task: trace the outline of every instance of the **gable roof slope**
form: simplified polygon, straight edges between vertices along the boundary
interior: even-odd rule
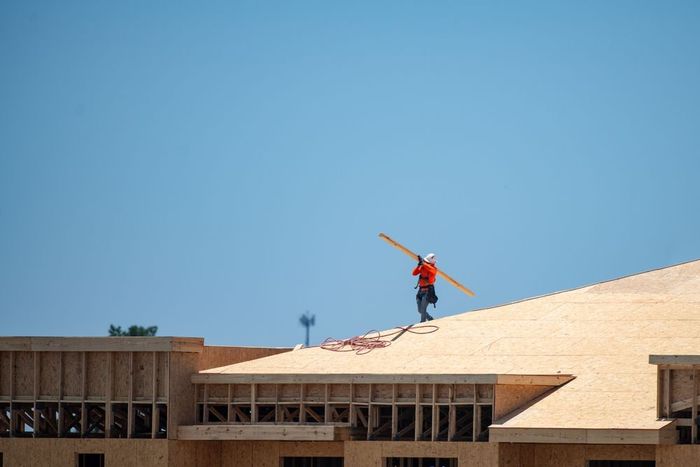
[[[506,305],[459,314],[433,321],[439,328],[436,332],[425,334],[405,333],[387,347],[359,356],[352,352],[333,352],[314,347],[200,372],[204,374],[237,375],[427,375],[574,375],[575,379],[503,423],[500,427],[511,428],[659,429],[669,423],[656,419],[656,367],[648,363],[650,354],[700,354],[700,260],[682,264]]]

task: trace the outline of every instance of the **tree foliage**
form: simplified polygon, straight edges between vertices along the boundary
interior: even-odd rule
[[[145,327],[136,325],[129,326],[128,330],[123,330],[120,326],[116,326],[111,324],[108,331],[109,336],[155,336],[159,327],[156,326]]]

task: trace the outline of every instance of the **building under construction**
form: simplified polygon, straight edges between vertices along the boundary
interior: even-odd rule
[[[596,467],[700,466],[698,439],[698,368],[700,364],[700,260],[493,308],[474,311],[355,340],[339,341],[322,347],[286,349],[205,346],[201,338],[58,338],[0,337],[0,466],[59,466],[346,467],[565,466]]]

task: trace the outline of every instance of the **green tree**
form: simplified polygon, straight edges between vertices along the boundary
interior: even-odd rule
[[[143,327],[144,326],[133,325],[128,328],[128,330],[123,330],[120,326],[116,326],[111,324],[108,331],[109,336],[155,336],[157,332],[158,328],[157,326]]]

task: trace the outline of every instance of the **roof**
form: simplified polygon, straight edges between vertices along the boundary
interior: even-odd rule
[[[387,347],[362,355],[309,348],[201,372],[201,376],[217,374],[238,377],[301,375],[321,378],[326,375],[574,375],[574,379],[508,419],[499,421],[492,427],[500,429],[527,429],[656,430],[669,425],[669,421],[658,421],[656,414],[656,366],[648,362],[650,354],[700,354],[700,260],[506,305],[455,315],[430,322],[440,328],[431,334],[406,333]]]

